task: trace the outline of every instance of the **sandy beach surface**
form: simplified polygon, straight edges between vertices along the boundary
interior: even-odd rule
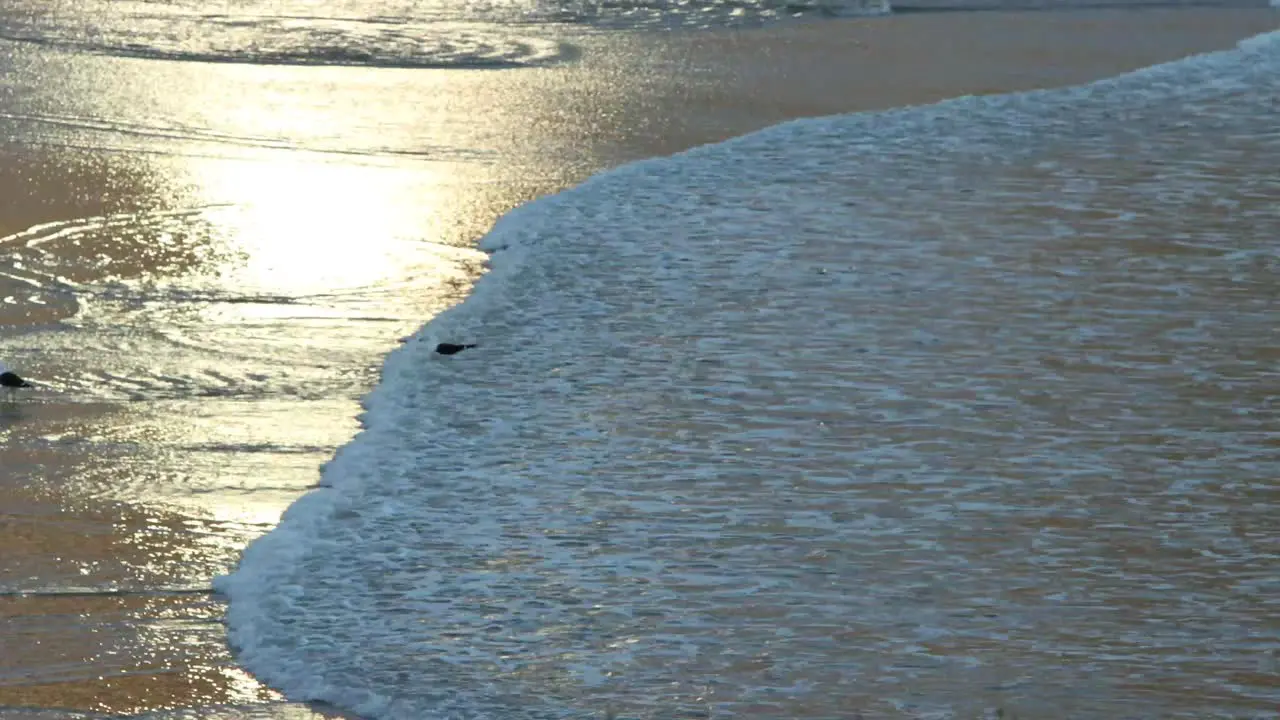
[[[1078,83],[1232,44],[1278,25],[1274,10],[1144,9],[921,14],[779,25],[761,30],[569,37],[577,59],[548,67],[493,70],[262,66],[124,58],[0,41],[0,240],[8,252],[0,262],[0,357],[43,384],[32,396],[0,409],[0,718],[161,713],[161,717],[309,717],[330,711],[288,702],[238,667],[224,637],[223,602],[210,592],[210,578],[233,567],[244,544],[270,529],[290,502],[316,484],[322,464],[358,430],[359,399],[375,384],[382,355],[434,314],[463,298],[485,260],[472,246],[494,220],[513,207],[626,161],[675,152],[798,117],[878,109],[955,97]]]

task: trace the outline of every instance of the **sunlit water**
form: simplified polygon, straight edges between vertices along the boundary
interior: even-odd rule
[[[1280,38],[1271,35],[1224,52],[1077,89],[959,101],[918,109],[799,122],[676,157],[629,166],[512,213],[483,241],[496,266],[467,301],[434,320],[388,360],[380,387],[367,399],[366,430],[325,468],[321,489],[300,500],[219,587],[231,596],[230,629],[245,665],[293,697],[324,699],[375,717],[848,717],[852,712],[969,718],[1004,707],[1038,717],[1274,717],[1280,638],[1276,341]],[[444,359],[431,351],[437,339],[477,340],[481,348]]]
[[[1277,702],[1276,360],[1277,47],[1267,39],[1243,50],[1087,88],[797,124],[676,158],[632,166],[511,214],[485,241],[496,268],[477,293],[391,357],[364,420],[369,429],[326,467],[321,482],[220,586],[232,599],[232,636],[248,669],[297,700],[321,699],[377,717],[449,717],[969,717],[1006,707],[1033,717],[1275,717]],[[533,117],[541,80],[478,83],[474,123],[432,143],[451,101],[403,75],[418,67],[505,67],[532,74],[574,60],[579,49],[554,28],[692,28],[884,9],[877,6],[735,4],[467,5],[134,3],[23,3],[0,12],[4,141],[23,148],[2,172],[34,197],[70,182],[69,208],[15,202],[0,239],[0,358],[40,372],[41,397],[0,411],[8,457],[1,602],[35,611],[6,624],[0,643],[0,688],[146,675],[151,656],[189,658],[183,672],[233,690],[180,717],[298,716],[208,649],[221,644],[221,603],[205,592],[249,540],[265,532],[355,428],[351,404],[374,384],[384,349],[463,295],[487,256],[471,247],[494,211],[458,212],[481,185],[520,182],[526,197],[566,183],[544,168],[604,163],[561,154],[549,165],[513,144]],[[36,665],[13,645],[78,616],[135,639]],[[436,338],[480,341],[481,348],[445,360],[428,351]],[[67,84],[32,88],[20,79],[49,76]],[[350,66],[393,66],[352,80]]]
[[[553,39],[549,30],[559,26],[605,29],[640,28],[691,28],[751,24],[782,18],[810,16],[828,17],[882,14],[890,10],[886,0],[622,0],[460,0],[456,2],[420,2],[405,0],[290,0],[244,3],[173,0],[160,4],[144,1],[50,2],[21,0],[16,10],[6,12],[0,24],[0,37],[50,46],[138,57],[223,62],[410,67],[513,67],[550,63],[573,57],[572,46]]]

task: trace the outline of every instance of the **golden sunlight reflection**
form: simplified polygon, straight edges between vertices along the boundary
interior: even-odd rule
[[[278,523],[282,514],[298,497],[299,491],[288,493],[278,493],[274,499],[254,498],[250,500],[238,500],[225,493],[214,501],[201,503],[197,509],[202,516],[207,516],[211,522],[261,528],[259,534],[264,534]],[[242,538],[230,538],[224,548],[237,553],[241,548]]]
[[[235,208],[221,213],[235,260],[222,270],[222,281],[244,290],[295,295],[327,293],[374,287],[409,277],[456,274],[459,260],[475,259],[476,252],[430,242],[432,226],[439,222],[434,209],[450,189],[435,176],[434,167],[419,165],[411,170],[287,157],[285,152],[268,151],[264,162],[192,162],[196,183],[211,202],[233,202]]]

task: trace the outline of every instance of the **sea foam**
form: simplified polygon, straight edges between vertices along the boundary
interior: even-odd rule
[[[299,500],[216,587],[229,598],[229,635],[245,667],[295,700],[323,700],[370,717],[559,718],[600,716],[846,716],[851,708],[916,716],[979,712],[1011,701],[1089,717],[1160,706],[1173,712],[1264,711],[1274,690],[1250,669],[1280,649],[1269,628],[1276,588],[1245,580],[1244,568],[1274,566],[1262,528],[1279,463],[1260,441],[1274,412],[1261,389],[1274,375],[1261,342],[1273,323],[1277,179],[1280,33],[1077,88],[953,100],[926,107],[799,121],[671,157],[630,164],[509,213],[483,241],[493,266],[466,301],[438,316],[386,360],[381,384],[365,399],[364,430],[323,468],[322,487]],[[478,341],[480,347],[446,359],[431,350],[438,340]],[[1178,690],[1136,693],[1126,679],[1138,678]]]

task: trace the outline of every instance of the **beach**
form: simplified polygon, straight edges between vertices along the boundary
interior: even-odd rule
[[[338,715],[337,711],[290,702],[239,667],[226,641],[225,602],[211,590],[211,578],[233,569],[245,545],[272,528],[289,505],[319,482],[321,467],[359,431],[360,400],[377,384],[383,357],[434,315],[462,300],[487,263],[475,244],[500,216],[531,200],[568,188],[607,168],[726,139],[795,118],[893,108],[956,97],[1077,84],[1206,51],[1277,28],[1275,11],[1195,8],[917,14],[776,24],[762,29],[566,36],[574,57],[547,66],[495,69],[378,68],[191,62],[115,56],[3,40],[5,78],[0,85],[0,234],[11,253],[0,279],[0,357],[43,387],[0,411],[0,718],[100,716],[301,718]]]

